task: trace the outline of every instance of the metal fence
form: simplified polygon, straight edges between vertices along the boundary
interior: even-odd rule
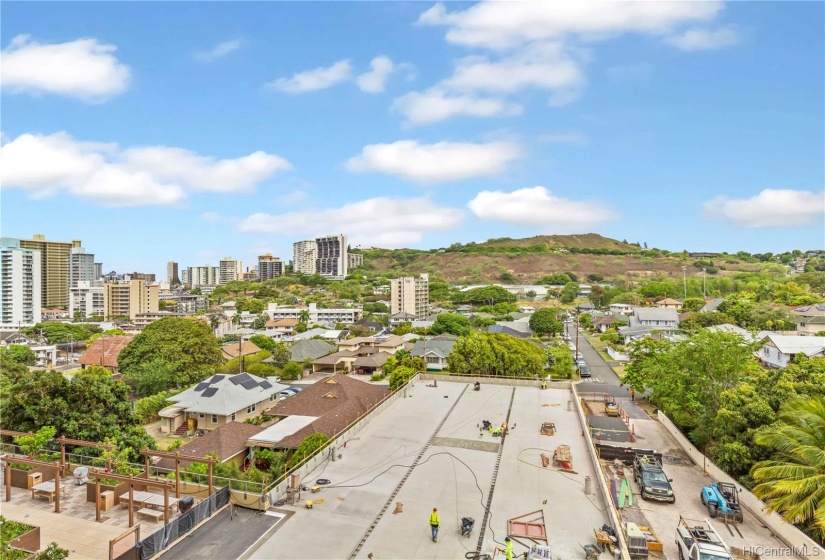
[[[219,490],[189,510],[173,520],[157,531],[139,542],[137,546],[140,550],[141,560],[148,560],[165,550],[179,539],[192,531],[197,525],[210,518],[219,510],[229,502],[230,491],[227,486]]]

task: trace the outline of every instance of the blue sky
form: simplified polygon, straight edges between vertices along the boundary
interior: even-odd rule
[[[167,259],[194,266],[233,256],[253,265],[258,254],[269,251],[289,261],[292,241],[330,233],[349,233],[352,245],[427,248],[496,237],[591,232],[674,250],[778,251],[825,246],[825,76],[825,6],[821,3],[630,3],[379,3],[15,3],[4,4],[2,24],[2,234],[18,238],[42,232],[50,239],[81,239],[107,270],[164,272]]]

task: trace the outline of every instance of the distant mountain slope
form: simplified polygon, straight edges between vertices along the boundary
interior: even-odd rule
[[[701,275],[701,266],[708,266],[685,254],[663,254],[655,249],[647,250],[639,246],[592,234],[542,236],[520,239],[498,238],[479,243],[454,244],[445,249],[418,250],[412,249],[358,249],[364,256],[364,267],[373,272],[385,273],[389,276],[417,275],[423,272],[452,283],[480,283],[484,282],[533,283],[542,277],[557,272],[574,272],[583,282],[588,275],[597,275],[607,280],[622,278],[629,280],[660,276],[675,277],[682,275],[682,266],[687,267],[687,276]],[[761,268],[759,264],[745,262],[733,256],[724,256],[713,261],[719,275],[727,275],[737,271],[755,271]]]

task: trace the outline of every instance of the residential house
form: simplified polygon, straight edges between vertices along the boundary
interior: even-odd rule
[[[244,356],[253,355],[262,351],[260,347],[247,340],[242,340],[244,341],[232,342],[226,344],[221,347],[221,354],[223,358],[228,361],[243,355]]]
[[[411,322],[417,320],[416,315],[402,311],[397,313],[396,313],[389,316],[388,321],[389,326],[392,328],[396,327],[404,323]]]
[[[358,329],[363,332],[372,333],[378,333],[384,330],[384,326],[380,323],[375,321],[371,321],[365,318],[361,318],[352,325],[352,329]]]
[[[277,382],[275,377],[263,378],[246,373],[230,375],[218,374],[169,398],[174,404],[166,407],[159,412],[162,433],[182,433],[198,430],[213,430],[231,422],[241,422],[258,416],[266,409],[277,403],[280,391],[289,388]]]
[[[43,321],[47,321],[65,319],[69,318],[69,314],[67,311],[60,309],[42,309],[41,314]]]
[[[307,340],[319,337],[334,344],[343,339],[349,334],[347,330],[332,330],[317,328],[307,330],[303,333],[297,333],[291,336],[283,338],[285,342],[295,342],[301,340]]]
[[[508,334],[517,338],[530,338],[535,334],[530,327],[528,322],[520,321],[500,321],[495,324],[487,327],[487,332],[494,332]]]
[[[266,322],[265,327],[266,335],[279,340],[285,337],[291,336],[295,333],[295,329],[299,323],[299,320],[294,318],[288,318],[286,319],[272,319]]]
[[[420,357],[424,359],[427,371],[441,371],[447,367],[447,359],[458,338],[458,337],[448,334],[443,334],[430,338],[416,341],[410,353],[411,357]]]
[[[714,298],[710,299],[705,299],[705,304],[699,311],[704,313],[705,312],[717,311],[720,304],[725,301],[724,298]]]
[[[118,373],[118,363],[117,359],[122,350],[130,343],[134,336],[126,335],[101,335],[96,339],[80,357],[76,363],[84,368],[93,365],[105,367],[109,369],[114,373]]]
[[[300,319],[304,312],[308,317],[308,323],[312,324],[324,321],[329,321],[335,324],[342,323],[348,325],[354,323],[360,319],[363,313],[362,309],[356,308],[318,308],[315,303],[310,303],[307,308],[282,307],[274,303],[269,303],[265,313],[272,319]]]
[[[671,307],[661,308],[657,308],[637,307],[629,318],[629,325],[618,329],[619,333],[624,339],[625,343],[638,338],[649,335],[652,331],[659,331],[667,334],[671,334],[679,328],[679,316],[677,310]]]
[[[176,317],[183,318],[187,314],[167,311],[157,311],[155,312],[139,313],[135,315],[133,322],[136,327],[142,330],[143,328],[152,323],[167,317]]]
[[[739,335],[744,338],[747,342],[751,342],[755,340],[755,335],[745,329],[734,324],[724,324],[716,325],[705,328],[709,331],[714,332],[725,332]],[[764,336],[759,339],[764,338]]]
[[[12,345],[26,346],[35,354],[35,365],[41,367],[55,366],[57,362],[58,349],[56,345],[45,344],[17,332],[7,334],[7,336],[0,343],[0,347],[6,348]]]
[[[630,321],[628,317],[622,314],[612,314],[608,315],[601,315],[593,318],[593,327],[603,333],[609,328],[615,327],[619,325],[627,325]]]
[[[655,302],[655,305],[660,308],[672,308],[678,310],[680,310],[682,306],[682,302],[671,298],[665,298]]]
[[[242,469],[246,466],[249,455],[249,450],[246,442],[265,428],[261,426],[234,421],[226,423],[215,429],[208,431],[203,435],[182,446],[176,450],[182,455],[204,457],[214,454],[221,463],[238,465]],[[163,458],[155,464],[156,468],[172,472],[175,468],[175,460],[170,458]],[[181,460],[180,465],[181,469],[187,467],[191,462]]]
[[[333,375],[308,386],[301,392],[280,402],[267,412],[278,420],[275,424],[249,438],[248,446],[271,448],[290,451],[295,450],[306,437],[314,434],[321,433],[332,439],[371,410],[390,394],[389,388],[385,386],[373,385],[345,375]]]
[[[593,313],[596,309],[596,308],[592,303],[586,302],[578,305],[577,304],[577,309],[579,313]]]
[[[290,353],[290,361],[301,363],[318,359],[335,351],[336,347],[334,345],[322,340],[312,339],[298,341],[289,347]],[[262,361],[265,363],[275,363],[273,358],[269,357]]]
[[[375,349],[393,354],[399,350],[404,349],[404,340],[400,336],[392,335],[387,336],[363,337],[357,337],[350,339],[339,341],[339,350],[356,350],[363,347],[371,347]]]
[[[809,357],[825,357],[825,337],[792,335],[769,334],[761,339],[762,347],[756,354],[761,363],[767,367],[778,368],[784,367],[798,354],[804,354]]]
[[[629,304],[621,303],[614,303],[609,305],[608,311],[613,314],[619,314],[627,316],[633,313],[634,306]]]
[[[535,312],[535,308],[531,306],[520,306],[519,308],[519,312],[522,313],[531,314]]]
[[[587,284],[579,284],[578,289],[578,297],[580,297],[585,298],[589,296],[592,290],[592,289],[591,285]]]
[[[472,313],[472,307],[469,305],[463,305],[457,306],[456,313],[464,315],[468,315]]]
[[[814,336],[821,332],[825,331],[825,304],[818,304],[814,305],[802,307],[792,310],[792,312],[795,316],[796,328],[796,332],[801,336]]]

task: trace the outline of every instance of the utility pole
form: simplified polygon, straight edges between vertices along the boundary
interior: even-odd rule
[[[682,266],[683,276],[684,294],[684,298],[682,299],[687,299],[686,279],[686,266]]]
[[[706,268],[702,268],[703,276],[703,298],[706,299]]]
[[[241,334],[239,337],[239,373],[243,373],[243,354],[242,347],[243,337]]]
[[[580,375],[580,368],[578,359],[579,349],[579,321],[580,309],[577,303],[576,310],[576,318],[575,329],[576,337],[575,342],[576,354],[575,358],[576,370]]]

